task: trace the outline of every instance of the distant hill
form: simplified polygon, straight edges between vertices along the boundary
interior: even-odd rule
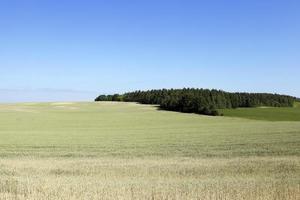
[[[113,101],[136,102],[144,104],[150,104],[159,105],[161,109],[189,113],[193,113],[209,115],[219,115],[218,109],[226,109],[246,107],[259,107],[263,106],[272,107],[292,107],[297,99],[294,97],[286,95],[273,94],[267,93],[231,93],[220,90],[216,90],[188,88],[182,89],[163,89],[159,90],[137,91],[122,94],[106,95],[101,95],[96,98],[95,101]]]

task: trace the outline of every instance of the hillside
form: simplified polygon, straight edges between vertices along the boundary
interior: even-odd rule
[[[259,120],[276,121],[300,121],[300,103],[296,102],[294,106],[295,107],[283,107],[279,108],[269,107],[246,108],[228,109],[220,109],[219,112],[223,114],[225,116],[231,117],[235,117],[251,119]]]
[[[110,156],[115,155],[123,157],[140,156],[173,156],[210,157],[237,156],[262,155],[295,155],[299,149],[291,148],[298,139],[297,133],[300,129],[300,124],[293,122],[279,122],[275,124],[267,121],[251,121],[237,118],[213,117],[164,111],[159,111],[156,107],[147,105],[139,105],[135,103],[101,102],[99,103],[52,103],[22,104],[0,105],[0,144],[2,156],[17,155],[60,156],[79,156],[83,155],[94,156]],[[268,144],[268,149],[264,148],[264,143]]]
[[[105,199],[243,199],[247,200],[260,199],[269,200],[278,199],[295,200],[299,194],[300,154],[299,146],[300,140],[300,122],[278,122],[260,121],[237,118],[205,116],[158,110],[155,106],[118,102],[82,103],[60,103],[0,104],[0,199],[96,199],[100,196]]]
[[[218,109],[247,108],[260,107],[293,107],[296,100],[296,98],[291,96],[265,93],[237,93],[227,92],[220,90],[198,89],[200,88],[185,88],[181,89],[163,89],[159,90],[137,91],[122,94],[106,95],[99,95],[94,101],[113,101],[138,102],[144,104],[159,105],[160,109],[188,113],[193,113],[216,116],[221,114]]]

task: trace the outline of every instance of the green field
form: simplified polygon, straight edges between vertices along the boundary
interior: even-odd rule
[[[251,119],[259,120],[276,121],[300,121],[300,102],[296,102],[294,107],[286,107],[276,108],[268,107],[248,108],[227,109],[221,109],[218,111],[224,115],[224,116],[235,117]]]
[[[248,199],[297,199],[300,194],[300,133],[299,108],[283,109],[258,108],[253,110],[237,109],[231,117],[214,117],[157,110],[154,106],[125,103],[102,102],[100,103],[51,103],[5,104],[0,105],[0,199]],[[276,116],[277,119],[269,117],[266,122],[264,117],[251,118],[251,113],[259,109],[263,112],[268,109],[268,116]],[[225,111],[225,116],[230,116],[230,112]]]

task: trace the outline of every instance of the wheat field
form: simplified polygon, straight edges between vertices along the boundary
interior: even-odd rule
[[[156,110],[156,106],[141,105],[130,103],[59,103],[51,103],[4,104],[0,105],[0,199],[18,199],[22,200],[55,199],[65,200],[70,199],[169,199],[230,200],[234,199],[255,200],[295,200],[300,198],[300,122],[252,120],[226,117],[213,117]]]

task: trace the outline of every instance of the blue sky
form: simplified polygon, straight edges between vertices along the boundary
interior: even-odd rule
[[[240,91],[282,93],[300,97],[300,1],[254,0],[250,1],[216,0],[209,1],[175,0],[153,0],[149,1],[135,0],[86,1],[70,0],[0,0],[0,102],[33,101],[72,101],[91,100],[100,93],[124,92],[139,89],[192,87],[215,88],[230,91]]]

